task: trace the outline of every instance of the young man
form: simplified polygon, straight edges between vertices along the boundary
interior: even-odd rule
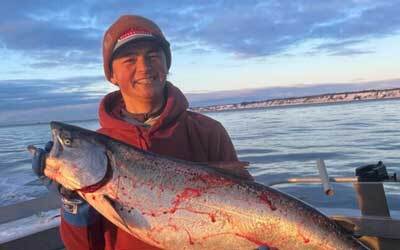
[[[120,17],[105,33],[103,44],[103,60],[105,76],[111,82],[119,87],[119,91],[114,92],[105,96],[100,105],[99,112],[99,119],[101,127],[98,131],[109,136],[148,151],[185,160],[197,162],[206,162],[212,165],[219,165],[222,161],[233,167],[238,161],[235,150],[227,133],[220,123],[203,115],[188,111],[188,102],[180,90],[166,80],[171,63],[170,45],[157,25],[151,21],[142,17],[129,15]],[[156,249],[115,226],[99,214],[84,201],[75,202],[76,212],[68,211],[67,205],[62,209],[61,230],[61,235],[67,249]],[[68,203],[68,198],[64,197],[64,203]],[[242,166],[239,162],[238,167]]]

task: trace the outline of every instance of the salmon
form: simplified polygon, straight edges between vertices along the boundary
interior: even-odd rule
[[[75,191],[101,214],[117,226],[137,238],[151,245],[164,249],[256,249],[260,247],[267,249],[344,249],[366,249],[368,248],[326,216],[311,206],[289,195],[275,189],[241,177],[233,172],[199,163],[189,162],[167,157],[144,151],[101,134],[78,127],[58,122],[51,122],[51,131],[54,144],[46,160],[45,175],[58,182],[66,188]]]

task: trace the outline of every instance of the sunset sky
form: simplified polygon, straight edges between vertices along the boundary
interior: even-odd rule
[[[331,0],[325,1],[303,0],[227,1],[76,1],[68,0],[52,1],[48,0],[14,1],[2,1],[0,15],[0,115],[22,111],[31,108],[40,110],[49,107],[91,103],[114,88],[104,80],[101,57],[101,42],[105,29],[121,14],[136,14],[145,16],[157,22],[172,45],[172,64],[169,79],[186,93],[191,93],[250,88],[258,88],[307,84],[347,84],[372,81],[400,79],[400,0],[379,1],[365,0]]]

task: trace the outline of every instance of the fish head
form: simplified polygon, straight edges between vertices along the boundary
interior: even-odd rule
[[[104,140],[101,135],[92,131],[59,122],[50,122],[53,146],[46,160],[46,165],[44,170],[44,174],[51,179],[56,181],[66,188],[72,190],[79,190],[97,184],[105,178],[107,172],[108,162]]]

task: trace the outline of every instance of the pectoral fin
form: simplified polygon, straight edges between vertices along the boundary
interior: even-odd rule
[[[133,233],[130,228],[126,221],[121,214],[121,210],[122,206],[118,205],[116,202],[106,195],[103,195],[103,199],[102,206],[101,210],[104,211],[103,215],[109,220],[115,224],[124,229],[129,233]]]

